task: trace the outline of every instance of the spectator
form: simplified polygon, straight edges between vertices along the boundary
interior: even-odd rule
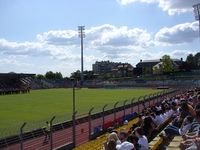
[[[142,115],[140,113],[138,116],[138,121],[137,125],[140,126],[141,126],[143,122]]]
[[[108,150],[117,150],[116,147],[116,143],[114,139],[112,139],[108,142],[107,149]]]
[[[116,132],[112,132],[109,136],[109,140],[114,139],[116,143],[117,144],[121,144],[121,142],[118,137]]]
[[[155,113],[156,115],[154,119],[153,120],[157,126],[161,125],[164,121],[163,117],[161,115],[160,111],[157,110]]]
[[[149,146],[148,141],[146,136],[144,135],[143,130],[141,127],[137,127],[135,130],[135,134],[138,138],[138,143],[140,146],[139,150],[148,150],[149,148]]]
[[[187,116],[184,120],[181,126],[181,128],[175,127],[177,126],[169,125],[167,126],[165,130],[165,133],[170,136],[177,135],[183,135],[188,132],[191,128],[192,122],[193,122],[193,118],[191,116]]]
[[[179,113],[178,109],[177,104],[174,100],[171,105],[172,111],[172,118],[176,117]]]
[[[191,115],[189,111],[189,108],[187,103],[186,100],[181,100],[180,105],[179,103],[180,107],[179,106],[178,111],[181,113],[177,114],[177,115],[173,121],[172,124],[177,127],[180,128],[183,121],[186,116]]]
[[[186,116],[191,115],[189,111],[189,108],[186,100],[182,100],[181,103],[181,111],[180,118],[183,120]]]
[[[142,127],[144,131],[144,136],[145,134],[148,139],[152,136],[151,135],[155,128],[155,125],[151,117],[150,116],[146,116],[144,119],[144,121]]]
[[[108,141],[104,143],[104,148],[105,150],[109,150],[109,146],[108,148],[109,143],[111,144],[109,145],[114,145],[113,142],[110,143],[111,139],[113,141],[115,141],[115,148],[116,146],[116,145],[121,144],[121,142],[118,137],[117,134],[118,133],[112,132],[113,133],[109,134],[109,136],[107,140]]]
[[[134,149],[134,145],[131,143],[127,141],[128,136],[127,132],[123,131],[122,130],[119,134],[119,138],[122,143],[117,145],[116,148],[118,150],[133,150]]]
[[[139,148],[138,140],[139,140],[137,136],[133,134],[131,134],[130,136],[129,134],[127,141],[133,144],[135,148],[135,150],[138,150]]]
[[[183,137],[184,141],[180,144],[180,148],[183,149],[194,149],[195,146],[197,150],[197,147],[199,147],[199,143],[197,142],[199,142],[200,132],[200,108],[199,110],[200,106],[200,104],[199,102],[196,106],[195,111],[196,109],[196,116],[195,120],[192,124],[191,127],[191,131],[190,129],[189,133],[185,134]]]

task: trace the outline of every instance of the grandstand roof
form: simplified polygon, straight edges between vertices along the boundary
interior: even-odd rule
[[[138,67],[152,67],[156,65],[161,62],[161,59],[155,59],[153,60],[140,60],[140,62],[135,66]],[[182,64],[182,60],[176,59],[171,59],[172,61],[173,62],[177,64],[177,65],[181,65]]]
[[[3,80],[16,79],[28,77],[32,77],[36,74],[28,74],[20,73],[16,73],[10,72],[12,73],[0,73],[0,80]]]

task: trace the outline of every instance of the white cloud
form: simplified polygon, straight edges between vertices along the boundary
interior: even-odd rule
[[[104,47],[111,47],[115,48],[133,46],[138,46],[145,47],[149,46],[151,37],[151,35],[144,30],[138,28],[130,29],[129,30],[127,26],[117,27],[112,25],[106,24],[103,25],[89,28],[90,29],[85,30],[86,34],[86,37],[84,41],[84,44],[87,48],[87,46],[95,48]],[[46,44],[53,45],[62,46],[79,47],[80,40],[79,40],[77,31],[73,30],[63,30],[59,31],[51,31],[40,34],[37,35],[37,39],[41,42]]]
[[[192,42],[196,39],[198,38],[198,22],[192,22],[194,23],[189,23],[179,24],[169,28],[167,27],[162,28],[155,36],[155,41],[159,42],[160,43],[173,44],[177,44],[188,43]]]
[[[125,26],[117,27],[112,25],[107,24],[100,26],[91,28],[86,31],[86,37],[85,41],[87,41],[87,46],[86,44],[87,49],[98,51],[103,54],[105,59],[116,59],[120,57],[121,58],[120,54],[129,53],[134,51],[138,51],[146,48],[152,46],[153,43],[151,35],[146,31],[138,28],[129,29],[129,28]]]
[[[40,50],[42,46],[40,43],[28,42],[16,43],[18,42],[12,42],[5,39],[0,39],[0,52],[3,54],[11,54],[20,55],[24,55],[32,53],[33,55],[33,53],[37,53],[39,48]]]
[[[11,59],[3,58],[4,59],[0,59],[0,64],[6,64],[11,65],[19,63],[14,59]]]
[[[113,25],[112,25],[107,24],[97,27],[92,28],[88,30],[88,36],[90,40],[91,38],[91,43],[92,45],[105,46],[119,47],[134,46],[139,46],[144,47],[149,46],[151,38],[151,35],[144,30],[138,28],[130,29],[129,30],[127,26],[117,27],[113,26]]]
[[[160,31],[155,34],[155,38],[149,33],[145,30],[137,28],[130,29],[126,26],[117,27],[112,25],[106,24],[100,26],[92,27],[86,30],[86,37],[84,40],[84,45],[86,54],[85,56],[86,60],[90,61],[96,58],[101,55],[102,57],[106,58],[106,56],[110,58],[120,58],[122,54],[126,54],[143,52],[148,50],[148,48],[153,47],[157,44],[176,44],[189,43],[195,40],[198,36],[198,25],[197,21],[192,23],[187,23],[181,24],[168,28],[167,27],[160,29]],[[64,60],[72,60],[76,61],[80,59],[80,40],[78,37],[76,30],[57,30],[43,33],[37,35],[37,39],[36,42],[15,42],[9,41],[5,39],[0,39],[0,53],[6,55],[34,56],[52,57],[53,59]]]
[[[155,3],[159,1],[160,0],[118,0],[116,1],[122,5],[126,5],[136,2],[150,3]]]
[[[186,12],[191,11],[193,10],[192,6],[195,4],[199,3],[199,0],[159,0],[159,7],[160,7],[165,11],[169,11],[167,12],[171,15],[173,15],[177,13],[180,14],[178,13],[182,13]]]
[[[197,52],[198,51],[184,50],[175,50],[168,54],[169,56],[170,54],[172,58],[179,58],[179,60],[182,56],[182,58],[186,58],[189,54],[196,54]]]
[[[67,51],[64,47],[58,47],[54,45],[50,45],[40,42],[12,42],[5,39],[0,39],[0,53],[4,55],[15,56],[17,55],[22,56],[41,56],[45,57],[46,56],[50,56],[54,57],[58,59],[62,59],[65,56],[69,58],[71,58],[70,53],[71,52]],[[72,57],[73,59],[73,56]]]
[[[46,44],[55,45],[68,45],[72,46],[73,45],[77,45],[78,43],[78,35],[77,31],[71,30],[58,30],[54,31],[50,31],[40,34],[37,35],[37,39],[41,42]]]
[[[109,24],[104,24],[104,25],[93,27],[90,28],[85,30],[86,37],[84,40],[84,46],[86,50],[90,50],[90,54],[92,52],[97,53],[97,51],[106,55],[112,55],[112,57],[117,57],[117,54],[122,53],[129,51],[133,49],[143,49],[153,45],[153,41],[151,41],[152,37],[151,36],[147,31],[137,28],[130,29],[126,26],[117,27]],[[37,35],[38,42],[45,46],[49,51],[49,47],[53,47],[55,50],[54,51],[50,51],[50,53],[53,53],[54,57],[56,57],[62,59],[67,59],[65,58],[69,56],[69,53],[74,54],[78,50],[79,52],[80,46],[80,39],[78,38],[78,34],[76,30],[60,30],[56,31],[50,31],[40,34]],[[80,57],[74,56],[76,60]],[[88,60],[92,60],[90,59],[85,59]],[[53,52],[56,51],[58,52]],[[56,55],[58,54],[59,56]]]
[[[123,5],[127,5],[135,2],[150,3],[154,3],[159,5],[158,6],[164,11],[167,11],[169,15],[179,14],[182,13],[192,11],[192,6],[195,4],[199,3],[199,0],[118,0],[116,1]]]

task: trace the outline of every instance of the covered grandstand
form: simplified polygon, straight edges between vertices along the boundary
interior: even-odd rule
[[[30,91],[31,80],[32,78],[35,74],[31,74],[15,73],[0,73],[0,95],[15,94],[26,93],[30,92]]]

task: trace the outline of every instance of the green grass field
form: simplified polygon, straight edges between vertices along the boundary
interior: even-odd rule
[[[44,124],[46,120],[49,120],[53,115],[57,116],[55,122],[60,122],[66,120],[71,120],[72,104],[72,89],[49,89],[47,90],[33,90],[30,94],[8,95],[4,96],[0,96],[0,136],[5,135],[13,134],[14,130],[16,132],[17,128],[24,122],[27,122],[27,128],[29,129],[36,128]],[[107,109],[111,108],[116,101],[121,101],[119,105],[122,105],[122,101],[126,99],[130,99],[134,97],[138,97],[158,92],[161,90],[149,89],[109,89],[111,90],[105,89],[76,89],[76,103],[78,114],[82,114],[88,112],[89,108],[94,107],[94,112],[101,111],[103,106],[106,104],[110,105]],[[9,133],[3,133],[5,132],[11,132]]]

